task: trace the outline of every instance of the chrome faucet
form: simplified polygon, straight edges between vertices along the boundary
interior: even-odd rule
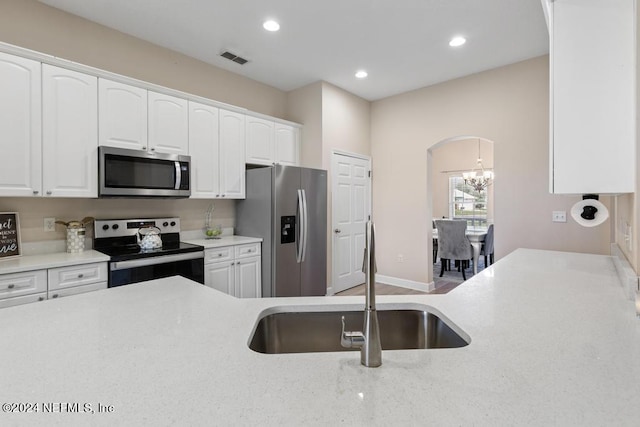
[[[376,271],[375,252],[375,228],[373,223],[369,220],[366,225],[366,244],[364,252],[363,266],[362,270],[365,274],[366,300],[364,315],[364,320],[363,331],[345,331],[345,323],[344,316],[342,316],[342,324],[341,345],[346,348],[360,348],[361,352],[361,364],[368,367],[378,367],[382,364],[381,355],[381,348],[378,319],[376,310],[375,297],[375,275]]]

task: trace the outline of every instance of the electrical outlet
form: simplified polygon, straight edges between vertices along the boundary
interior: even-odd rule
[[[566,222],[566,211],[553,211],[552,214],[552,222]]]
[[[44,231],[47,232],[55,232],[55,218],[44,218]]]
[[[398,254],[397,257],[397,262],[402,263],[404,262],[404,255],[402,254]]]

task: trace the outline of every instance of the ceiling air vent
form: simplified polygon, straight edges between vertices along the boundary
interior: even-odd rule
[[[243,65],[248,62],[248,60],[228,51],[226,51],[219,55],[221,56],[232,61],[237,63],[241,65]]]

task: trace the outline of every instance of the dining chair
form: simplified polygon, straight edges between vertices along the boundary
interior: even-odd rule
[[[435,263],[437,259],[438,241],[438,239],[434,238],[432,239],[433,255],[433,263]],[[435,221],[433,219],[432,221],[432,228],[435,229],[436,229]]]
[[[444,273],[446,264],[451,260],[458,261],[460,265],[460,269],[464,280],[466,280],[465,267],[467,267],[469,261],[473,256],[472,247],[470,242],[466,235],[467,222],[463,220],[435,220],[436,226],[438,233],[438,257],[440,258],[441,266],[440,278]]]
[[[487,234],[481,248],[480,255],[484,255],[484,261],[485,269],[489,265],[494,264],[494,225],[490,224],[487,230]],[[489,261],[489,264],[486,262]]]

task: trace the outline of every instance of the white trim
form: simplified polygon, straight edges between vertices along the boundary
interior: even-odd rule
[[[334,294],[333,286],[329,286],[327,289],[326,297],[327,296],[333,296]]]
[[[610,251],[617,274],[625,292],[628,298],[633,301],[636,299],[636,293],[640,291],[640,278],[635,273],[624,254],[617,243],[612,243]]]
[[[6,53],[75,71],[138,87],[144,89],[173,96],[184,99],[248,115],[262,118],[276,122],[301,128],[301,124],[251,111],[245,108],[236,106],[207,98],[158,85],[104,70],[28,49],[2,42],[0,42],[0,52]]]
[[[435,290],[435,284],[433,281],[429,283],[420,282],[388,276],[382,275],[376,275],[376,282],[390,285],[426,292],[430,292]]]
[[[336,154],[354,158],[356,158],[364,160],[368,160],[371,167],[371,157],[369,156],[356,153],[349,152],[337,149],[332,149],[332,155]]]

